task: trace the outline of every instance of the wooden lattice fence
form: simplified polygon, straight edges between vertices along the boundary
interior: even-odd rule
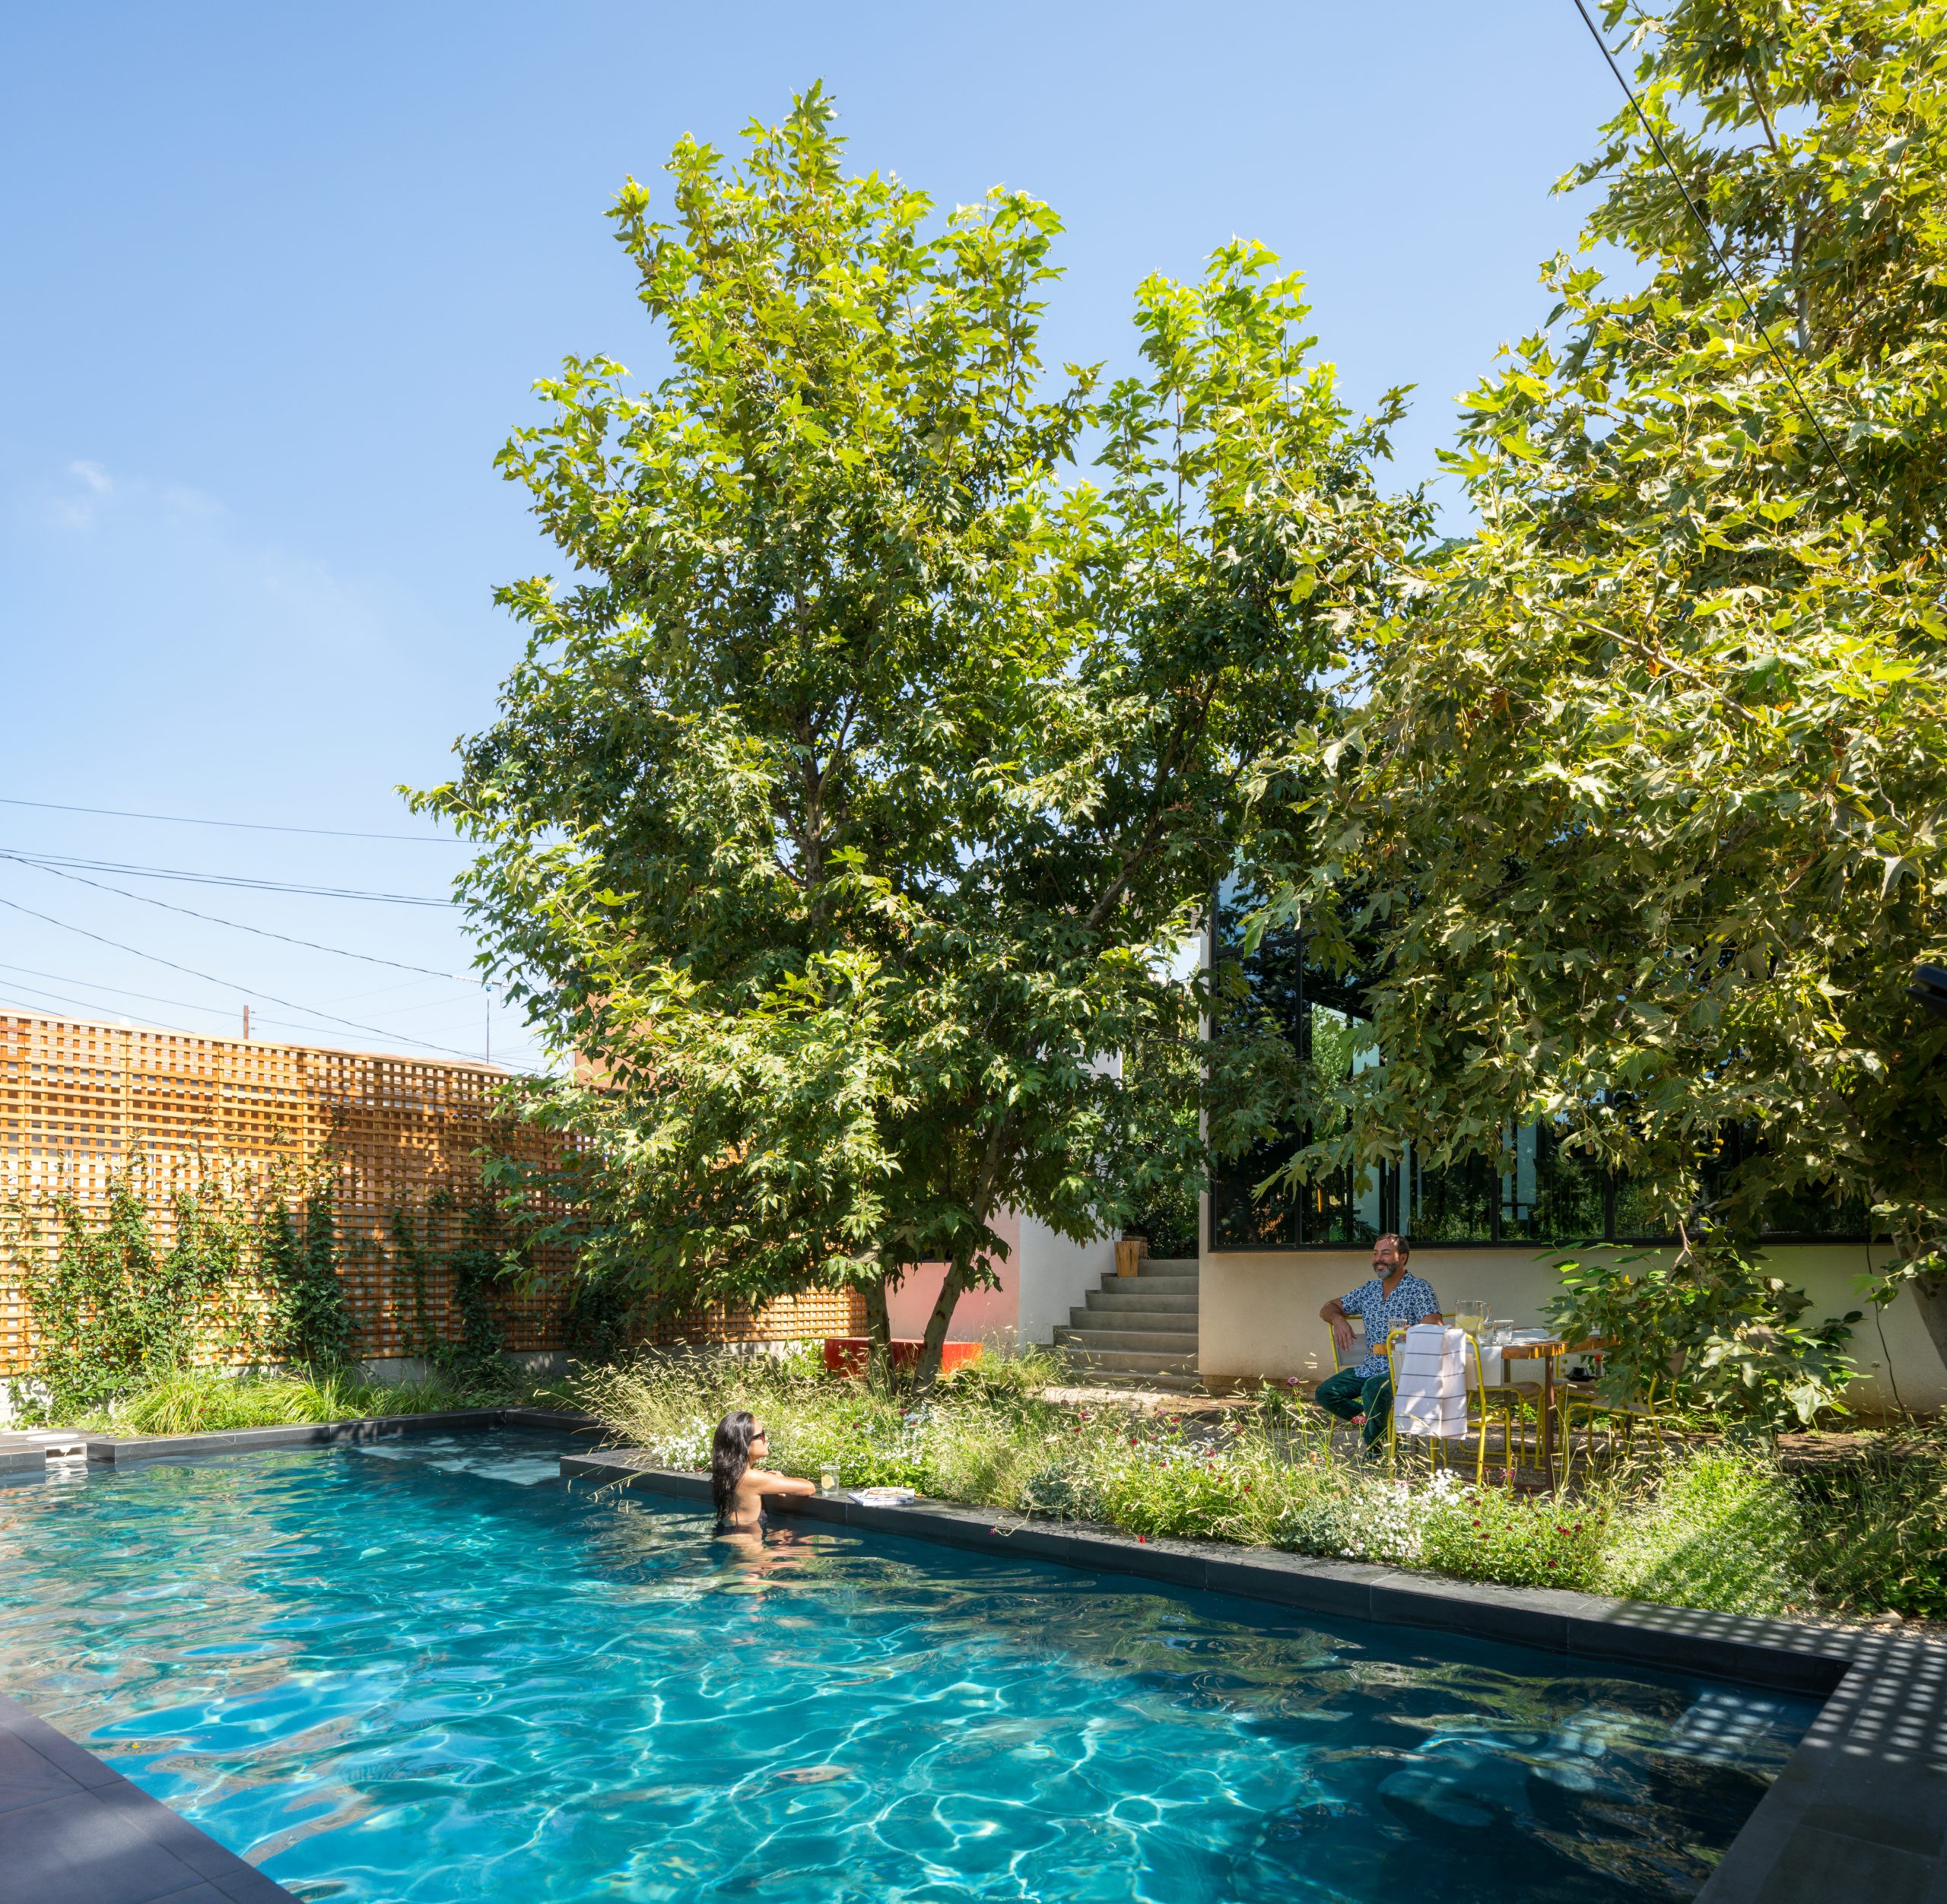
[[[410,1354],[425,1329],[449,1341],[458,1334],[449,1271],[435,1268],[416,1287],[393,1238],[394,1212],[405,1210],[435,1258],[457,1240],[458,1212],[430,1207],[442,1189],[465,1199],[482,1150],[540,1162],[553,1138],[495,1115],[494,1093],[507,1074],[494,1067],[189,1035],[84,1020],[0,1011],[0,1199],[30,1210],[65,1189],[90,1213],[103,1209],[112,1177],[125,1172],[144,1190],[157,1240],[168,1240],[171,1188],[214,1169],[233,1182],[264,1184],[275,1170],[328,1172],[341,1244],[343,1282],[361,1357]],[[823,1295],[772,1304],[757,1314],[716,1309],[656,1332],[655,1341],[786,1341],[860,1330],[856,1299]],[[499,1299],[507,1350],[520,1352],[567,1347],[558,1277],[565,1262],[543,1255],[535,1286]],[[32,1357],[31,1312],[11,1266],[0,1262],[0,1377],[24,1371]]]

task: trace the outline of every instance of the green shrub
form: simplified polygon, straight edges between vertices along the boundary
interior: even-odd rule
[[[1714,1232],[1673,1263],[1663,1263],[1653,1252],[1556,1265],[1564,1292],[1547,1306],[1551,1321],[1571,1339],[1596,1337],[1607,1343],[1600,1386],[1609,1399],[1628,1403],[1664,1402],[1777,1429],[1808,1426],[1822,1412],[1841,1409],[1841,1395],[1856,1369],[1844,1352],[1859,1311],[1811,1325],[1803,1319],[1811,1305],[1808,1295],[1753,1262],[1729,1235]]]
[[[1420,1527],[1420,1557],[1425,1566],[1456,1576],[1510,1584],[1589,1588],[1599,1579],[1608,1515],[1603,1504],[1517,1495],[1502,1487],[1490,1487],[1447,1494],[1428,1510]]]
[[[1637,1496],[1612,1515],[1599,1584],[1619,1595],[1705,1610],[1755,1615],[1775,1614],[1807,1607],[1812,1598],[1805,1563],[1805,1532],[1793,1492],[1771,1457],[1758,1449],[1705,1449],[1681,1456],[1663,1472],[1653,1493]]]
[[[1930,1426],[1863,1444],[1856,1460],[1806,1475],[1793,1484],[1805,1535],[1804,1553],[1807,1576],[1820,1603],[1837,1611],[1866,1615],[1891,1610],[1908,1617],[1947,1619],[1947,1444],[1940,1430]]]

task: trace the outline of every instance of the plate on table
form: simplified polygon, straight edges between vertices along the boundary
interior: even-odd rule
[[[850,1498],[857,1503],[876,1507],[897,1506],[911,1504],[918,1498],[914,1490],[902,1487],[876,1486],[850,1491]]]

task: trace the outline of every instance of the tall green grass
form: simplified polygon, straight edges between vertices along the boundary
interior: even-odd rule
[[[1905,1617],[1947,1620],[1947,1431],[1937,1423],[1916,1422],[1867,1442],[1859,1460],[1801,1477],[1793,1485],[1805,1537],[1803,1568],[1812,1591],[1821,1604],[1840,1613],[1865,1614],[1896,1611]]]
[[[1703,1448],[1677,1459],[1650,1485],[1640,1487],[1612,1520],[1602,1560],[1600,1584],[1621,1597],[1729,1613],[1764,1616],[1807,1608],[1814,1598],[1807,1567],[1807,1532],[1793,1490],[1770,1455],[1761,1448]]]
[[[226,1374],[215,1370],[191,1369],[168,1372],[119,1399],[109,1407],[62,1426],[135,1435],[175,1435],[427,1412],[499,1403],[505,1395],[479,1396],[439,1377],[400,1383],[383,1382],[348,1372]]]
[[[1111,1525],[1146,1537],[1218,1540],[1363,1560],[1437,1565],[1474,1576],[1587,1586],[1593,1578],[1599,1515],[1491,1491],[1476,1499],[1451,1476],[1412,1485],[1334,1457],[1323,1417],[1272,1401],[1221,1422],[1151,1419],[1110,1401],[1095,1406],[1050,1403],[1038,1392],[1060,1367],[1043,1357],[985,1363],[944,1382],[920,1405],[830,1379],[802,1363],[698,1356],[653,1358],[594,1377],[584,1390],[586,1404],[622,1439],[672,1466],[705,1467],[715,1423],[732,1407],[751,1409],[770,1429],[772,1464],[801,1476],[834,1470],[844,1487],[892,1484],[1009,1514],[1043,1515]]]

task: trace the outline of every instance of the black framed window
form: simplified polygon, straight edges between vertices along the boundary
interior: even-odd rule
[[[1399,1228],[1399,1172],[1391,1166],[1335,1173],[1297,1188],[1275,1188],[1259,1196],[1256,1188],[1313,1138],[1313,1129],[1291,1132],[1225,1163],[1215,1173],[1211,1195],[1212,1248],[1227,1251],[1363,1246],[1381,1233]],[[1304,935],[1291,928],[1267,932],[1249,957],[1240,954],[1236,925],[1250,903],[1227,894],[1217,909],[1219,947],[1240,960],[1258,1008],[1267,1013],[1304,1063],[1340,1077],[1373,1058],[1361,977],[1332,973],[1307,958]]]
[[[1396,1230],[1419,1245],[1582,1246],[1599,1242],[1656,1245],[1677,1240],[1657,1223],[1651,1199],[1543,1122],[1512,1132],[1507,1166],[1476,1157],[1437,1167],[1423,1164],[1409,1145],[1399,1161],[1337,1173],[1297,1189],[1256,1190],[1313,1138],[1311,1131],[1295,1131],[1218,1165],[1210,1196],[1210,1245],[1214,1252],[1363,1247],[1380,1233]],[[1304,934],[1290,928],[1266,934],[1256,951],[1240,960],[1256,1004],[1268,1013],[1304,1061],[1343,1076],[1347,1070],[1379,1060],[1371,1040],[1362,974],[1334,973],[1307,959]],[[1869,1233],[1864,1205],[1834,1198],[1811,1186],[1772,1196],[1761,1214],[1760,1233],[1778,1242],[1860,1242]],[[1705,1188],[1761,1149],[1761,1137],[1731,1127],[1704,1165]],[[1227,892],[1215,914],[1218,948],[1239,957],[1237,927],[1253,901]]]

